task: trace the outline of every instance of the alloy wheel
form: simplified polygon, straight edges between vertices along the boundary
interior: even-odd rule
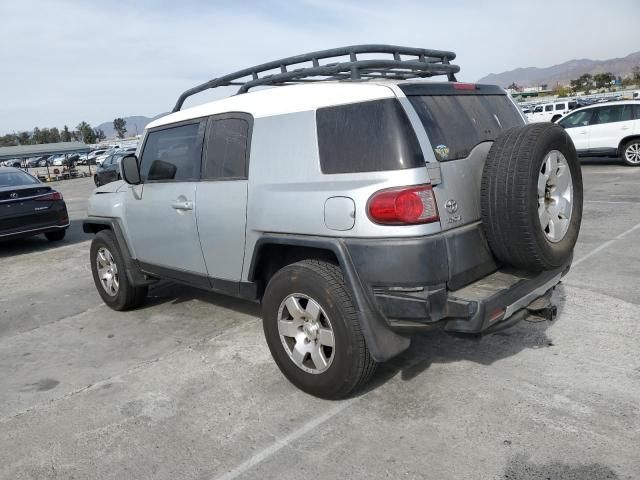
[[[566,159],[562,153],[556,150],[552,150],[546,156],[541,166],[537,185],[538,195],[538,213],[542,230],[549,241],[556,243],[563,239],[569,228],[573,206],[573,186],[570,168]]]
[[[278,330],[283,347],[295,365],[307,373],[318,374],[327,370],[330,366],[335,355],[335,344],[334,333],[329,318],[320,306],[317,301],[303,294],[296,293],[287,296],[281,303],[278,312]]]

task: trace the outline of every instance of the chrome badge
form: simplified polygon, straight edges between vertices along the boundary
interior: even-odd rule
[[[445,207],[448,212],[452,214],[456,213],[458,210],[458,205],[456,200],[452,199],[450,199],[445,203]]]
[[[13,199],[18,198],[18,193],[14,192],[10,194],[9,197]]]

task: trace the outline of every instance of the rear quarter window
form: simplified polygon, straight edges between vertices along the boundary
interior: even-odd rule
[[[345,105],[321,108],[317,110],[316,117],[321,170],[326,174],[350,173],[395,170],[414,168],[424,166],[424,159],[415,134],[402,108],[396,99],[386,99]]]

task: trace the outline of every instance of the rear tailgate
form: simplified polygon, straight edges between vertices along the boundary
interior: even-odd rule
[[[442,229],[446,234],[449,269],[449,288],[458,288],[481,278],[497,268],[480,225],[480,187],[485,160],[493,142],[505,129],[526,124],[521,113],[502,89],[497,86],[448,83],[444,84],[430,83],[401,84],[403,91],[410,101],[424,127],[440,169],[441,182],[434,187]]]

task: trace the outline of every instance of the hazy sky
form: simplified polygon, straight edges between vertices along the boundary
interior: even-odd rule
[[[640,0],[517,1],[413,0],[377,1],[297,0],[157,0],[124,1],[116,0],[0,0],[0,133],[64,125],[74,126],[84,119],[94,126],[117,116],[140,115],[152,116],[171,109],[181,91],[214,77],[258,63],[313,50],[358,43],[390,43],[456,51],[461,80],[474,81],[487,74],[527,66],[549,66],[574,58],[602,59],[623,56],[640,49],[640,35],[637,24],[640,13]],[[200,103],[216,96],[199,95],[194,103]]]

